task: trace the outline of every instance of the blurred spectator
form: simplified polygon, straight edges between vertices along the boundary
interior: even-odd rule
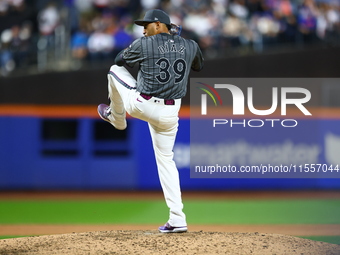
[[[26,21],[31,22],[33,30],[36,23],[36,19],[35,14],[31,6],[27,5],[24,0],[14,0],[16,1],[8,0],[0,0],[0,33],[6,29],[10,28],[17,25],[18,26],[22,26]]]
[[[1,74],[2,76],[6,76],[11,72],[13,71],[15,67],[15,63],[14,61],[12,52],[10,50],[10,43],[12,39],[12,33],[10,29],[5,29],[1,34],[1,39],[0,58],[0,62]]]
[[[17,67],[25,66],[28,61],[29,54],[32,50],[32,34],[35,22],[34,11],[22,0],[0,0],[0,33],[1,37],[0,44],[0,66],[2,75],[7,75]]]
[[[91,12],[93,7],[93,0],[74,0],[74,4],[76,8],[80,14],[87,13]]]
[[[247,44],[251,41],[251,33],[245,20],[239,18],[231,14],[226,19],[223,25],[223,33],[227,41],[229,46],[234,47]]]
[[[38,53],[37,60],[37,65],[39,70],[42,71],[48,68],[50,64],[54,66],[58,64],[57,60],[60,56],[60,52],[57,52],[57,40],[56,33],[57,35],[57,29],[61,23],[61,17],[55,1],[49,1],[42,10],[39,11],[37,19],[38,20],[39,38],[37,44]],[[62,30],[58,30],[58,40],[60,39],[59,36]]]
[[[60,21],[60,17],[56,4],[53,2],[49,2],[45,8],[39,12],[38,16],[39,30],[41,35],[49,36],[53,35],[54,32]]]
[[[278,41],[283,43],[294,42],[296,41],[297,29],[297,24],[296,19],[294,13],[294,7],[290,0],[278,0],[273,10],[273,14],[276,19],[277,20],[278,20],[280,26],[280,30],[278,36]]]
[[[302,4],[298,9],[297,20],[298,29],[300,33],[302,41],[305,42],[310,42],[315,40],[316,38],[316,27],[317,17],[319,13],[319,12],[315,4],[314,0],[304,0]]]
[[[212,18],[208,16],[208,12],[203,9],[204,10],[197,11],[190,14],[185,17],[183,21],[183,27],[188,30],[193,31],[200,37],[204,37],[208,35],[211,29],[213,29]]]
[[[196,34],[198,38],[198,42],[201,48],[201,50],[211,57],[216,56],[219,42],[221,37],[222,32],[220,28],[220,21],[217,16],[213,13],[212,9],[205,5],[201,5],[200,9],[184,17],[183,24],[183,28],[192,32]]]
[[[280,25],[278,21],[271,15],[263,15],[257,19],[257,29],[260,33],[263,38],[264,44],[274,42],[278,34],[280,29]]]
[[[159,8],[160,1],[158,0],[141,0],[140,3],[141,1],[141,5],[143,9],[144,10],[155,9]]]
[[[27,66],[28,62],[29,52],[31,49],[31,38],[32,28],[31,23],[27,22],[22,25],[22,27],[17,26],[13,26],[11,30],[12,34],[12,39],[10,43],[10,49],[13,55],[13,59],[15,63],[16,67],[23,67]]]
[[[90,60],[93,64],[103,60],[112,61],[117,52],[127,47],[134,39],[142,36],[142,27],[133,25],[133,20],[139,18],[144,15],[145,9],[158,8],[163,9],[170,14],[172,22],[183,26],[182,36],[193,39],[198,42],[206,58],[213,58],[225,54],[236,53],[261,52],[270,46],[285,45],[302,47],[315,42],[330,43],[334,45],[340,45],[340,0],[170,0],[164,1],[154,0],[0,0],[0,33],[2,40],[0,46],[1,68],[7,67],[7,72],[15,67],[25,66],[27,62],[37,61],[39,70],[48,63],[48,57],[54,55],[53,64],[66,59],[56,57],[60,55],[72,57],[78,64]],[[48,48],[54,50],[49,53]]]
[[[113,34],[115,30],[115,25],[112,21],[112,17],[109,15],[97,15],[92,21],[92,26],[94,31],[90,35],[88,41],[88,47],[89,55],[90,59],[93,64],[99,61],[105,61],[112,60],[113,58],[112,54],[115,46],[115,42]]]
[[[340,39],[339,35],[340,33],[340,3],[336,4],[331,2],[321,2],[319,5],[319,14],[317,20],[317,25],[316,32],[318,37],[327,41],[335,41]]]
[[[76,60],[80,61],[85,60],[88,54],[88,49],[87,47],[89,36],[87,21],[83,20],[79,26],[79,30],[75,32],[72,36],[71,41],[71,51],[72,57]],[[79,66],[82,63],[78,63]]]
[[[110,35],[105,33],[104,32],[99,30],[100,31],[96,31],[90,35],[88,42],[88,48],[91,62],[94,63],[102,60],[106,61],[114,58],[111,55],[112,52],[114,48],[114,40],[113,36]]]
[[[228,43],[227,45],[233,47],[237,47],[243,45],[248,45],[252,38],[251,32],[247,23],[247,19],[249,15],[249,11],[246,7],[244,0],[235,0],[230,2],[227,11],[227,16],[223,24],[223,33]]]
[[[133,42],[134,38],[132,32],[129,32],[127,28],[128,28],[128,25],[132,23],[132,22],[131,18],[127,17],[123,17],[120,21],[117,27],[118,27],[114,35],[115,43],[115,47],[113,55],[115,56],[117,54],[122,50],[126,48]]]
[[[249,12],[245,5],[245,1],[243,0],[232,0],[230,3],[228,8],[231,14],[240,19],[244,19],[244,20],[248,17],[249,13]]]

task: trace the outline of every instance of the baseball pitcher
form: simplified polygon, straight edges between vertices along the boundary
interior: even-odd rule
[[[187,232],[187,226],[186,217],[184,213],[180,187],[179,174],[173,158],[173,149],[178,127],[178,114],[181,104],[181,98],[185,96],[187,88],[187,83],[190,70],[199,71],[203,68],[203,59],[201,51],[196,42],[184,38],[173,32],[175,27],[170,21],[168,14],[161,10],[155,9],[146,12],[143,20],[136,20],[135,24],[144,26],[144,37],[137,39],[126,49],[122,51],[116,56],[115,61],[108,74],[108,85],[110,105],[100,104],[98,108],[98,113],[102,119],[109,122],[117,129],[123,130],[127,127],[126,118],[126,112],[133,117],[143,120],[148,123],[153,145],[160,181],[166,202],[170,210],[169,221],[163,226],[159,227],[159,231],[164,233]],[[124,66],[133,67],[137,62],[139,65],[137,82]]]

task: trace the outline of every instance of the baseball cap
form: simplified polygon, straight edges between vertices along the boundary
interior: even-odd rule
[[[153,9],[146,12],[143,20],[136,20],[133,22],[137,25],[143,26],[148,23],[156,22],[158,21],[165,24],[169,26],[171,25],[170,18],[168,15],[168,14],[161,10],[157,9]]]

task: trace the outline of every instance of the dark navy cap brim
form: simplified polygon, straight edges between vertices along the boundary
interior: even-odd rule
[[[134,22],[136,25],[143,26],[146,24],[150,23],[157,22],[157,20],[135,20]]]

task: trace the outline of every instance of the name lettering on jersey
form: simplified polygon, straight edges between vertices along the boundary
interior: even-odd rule
[[[177,52],[177,49],[175,44],[172,44],[171,47],[170,51],[173,52]]]
[[[180,45],[178,50],[176,44],[170,44],[170,48],[168,43],[163,44],[165,45],[160,45],[158,48],[159,52],[162,54],[168,53],[171,52],[177,52],[181,54],[184,54],[185,48],[183,45]]]
[[[178,53],[183,54],[184,54],[185,47],[182,45],[180,45],[180,50],[179,48]]]

